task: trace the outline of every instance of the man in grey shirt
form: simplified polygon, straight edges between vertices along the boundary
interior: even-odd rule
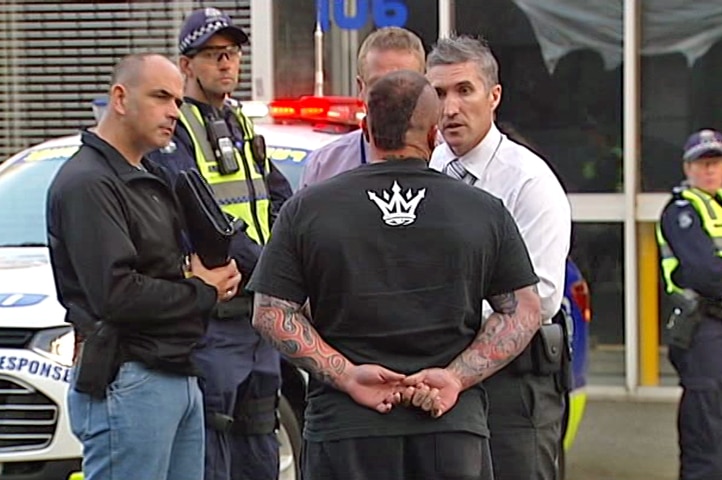
[[[358,67],[357,83],[359,91],[359,97],[364,100],[371,85],[382,76],[395,70],[412,70],[424,74],[425,52],[421,40],[411,31],[396,27],[385,27],[372,32],[364,41],[359,50],[357,63]],[[338,174],[369,162],[369,146],[360,129],[342,136],[333,142],[309,154],[299,185],[299,189],[321,182]]]

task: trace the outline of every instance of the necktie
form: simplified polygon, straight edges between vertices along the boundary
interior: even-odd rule
[[[469,185],[473,185],[477,178],[467,170],[458,158],[453,160],[448,164],[446,166],[443,171],[446,174],[456,179],[460,180]]]

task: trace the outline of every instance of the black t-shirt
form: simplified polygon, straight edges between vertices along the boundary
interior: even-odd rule
[[[482,299],[534,284],[538,281],[517,227],[501,201],[487,193],[429,169],[423,160],[400,160],[365,165],[298,193],[283,207],[272,234],[248,286],[249,290],[300,303],[309,298],[316,330],[327,342],[356,364],[375,363],[407,375],[428,367],[445,367],[471,343],[481,327]],[[358,437],[427,433],[443,431],[465,431],[486,436],[486,399],[481,385],[463,392],[454,408],[437,420],[415,408],[398,406],[388,414],[381,414],[356,404],[348,395],[312,378],[309,390],[305,437],[312,442]]]

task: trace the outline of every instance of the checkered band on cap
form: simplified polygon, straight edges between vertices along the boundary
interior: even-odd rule
[[[205,24],[201,27],[192,31],[182,39],[179,45],[179,52],[185,52],[191,48],[192,48],[195,41],[207,34],[212,33],[230,26],[228,22],[224,20],[217,20],[213,22]]]
[[[722,156],[722,133],[709,129],[704,129],[691,135],[685,144],[683,158],[686,161],[691,161],[706,157],[715,156]]]

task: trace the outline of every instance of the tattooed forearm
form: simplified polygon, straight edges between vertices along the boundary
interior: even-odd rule
[[[535,285],[491,298],[490,302],[495,311],[487,320],[473,341],[447,368],[453,371],[461,380],[465,389],[481,381],[502,368],[514,359],[527,345],[541,324],[540,302]]]
[[[302,305],[270,296],[256,293],[254,299],[253,325],[258,332],[271,343],[278,350],[298,366],[306,370],[320,380],[339,388],[342,377],[352,364],[347,359],[323,340],[311,324],[307,315],[308,310]]]

